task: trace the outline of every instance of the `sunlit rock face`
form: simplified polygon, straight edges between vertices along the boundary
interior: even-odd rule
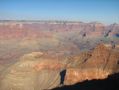
[[[103,44],[99,44],[99,45],[95,47],[91,54],[91,57],[89,58],[88,59],[82,66],[83,68],[87,68],[85,67],[90,68],[102,68],[103,69],[108,61],[109,57],[110,57],[110,53],[111,53],[110,49],[106,48]]]
[[[70,62],[68,66],[68,69],[66,70],[66,74],[64,82],[65,85],[69,85],[84,81],[85,80],[100,79],[104,79],[108,77],[108,75],[112,74],[116,72],[119,72],[119,63],[118,65],[119,59],[119,51],[114,49],[111,49],[107,47],[102,44],[100,44],[90,53],[84,53],[79,55],[79,58],[78,55],[76,59],[76,55],[74,58],[71,59],[74,59],[74,62]],[[85,58],[80,58],[83,57],[84,57],[85,55]]]
[[[20,60],[13,65],[8,68],[8,69],[4,71],[3,75],[1,77],[0,86],[0,90],[37,90],[50,89],[55,87],[59,85],[60,83],[60,72],[63,66],[63,64],[56,59],[58,58],[48,58],[48,57],[43,55],[43,53],[39,52],[32,52],[34,53],[27,54],[22,57],[21,58]]]
[[[87,80],[98,79],[102,79],[107,78],[107,77],[110,73],[110,72],[99,69],[93,68],[95,69],[87,69],[89,68],[85,69],[74,68],[71,68],[67,69],[67,72],[65,78],[64,84],[66,85],[70,85],[80,82]]]

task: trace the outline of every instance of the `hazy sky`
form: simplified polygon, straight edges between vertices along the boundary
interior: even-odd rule
[[[119,0],[0,0],[0,19],[4,20],[5,19],[15,19],[22,20],[20,19],[31,20],[67,20],[73,20],[82,21],[86,22],[97,21],[105,23],[115,23],[113,22],[119,23]]]

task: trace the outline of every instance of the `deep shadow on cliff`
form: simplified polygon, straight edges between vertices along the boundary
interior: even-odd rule
[[[88,80],[78,83],[74,85],[64,86],[53,89],[51,90],[119,90],[119,73],[118,73],[108,76],[108,78],[101,80],[92,80],[88,81]]]

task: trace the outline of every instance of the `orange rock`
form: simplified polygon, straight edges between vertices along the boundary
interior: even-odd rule
[[[85,60],[81,60],[84,61],[85,61],[85,62],[79,64],[74,68],[73,69],[71,64],[75,65],[79,62],[80,62],[82,55],[78,55],[80,56],[79,61],[77,60],[73,60],[75,61],[70,63],[70,67],[67,69],[65,79],[65,85],[69,85],[84,81],[85,80],[99,79],[103,79],[109,77],[107,76],[116,72],[119,72],[119,67],[118,69],[119,65],[118,64],[119,60],[118,62],[119,58],[119,52],[117,50],[111,49],[110,49],[106,47],[102,44],[98,45],[92,52],[90,57],[88,57],[86,61]],[[77,58],[72,58],[75,59]]]
[[[111,72],[100,70],[102,69],[82,69],[74,68],[71,68],[67,69],[67,70],[64,83],[66,85],[70,85],[80,82],[87,80],[98,79],[102,79],[107,78],[110,73]]]
[[[65,66],[63,64],[57,61],[51,60],[47,61],[49,60],[46,60],[42,61],[42,62],[35,65],[34,68],[38,71],[42,70],[42,69],[55,70],[59,70],[63,68]]]

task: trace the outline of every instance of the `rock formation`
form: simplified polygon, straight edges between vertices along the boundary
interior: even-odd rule
[[[23,56],[20,60],[21,61],[16,62],[15,64],[11,66],[5,71],[1,77],[0,86],[0,90],[37,90],[50,89],[55,87],[59,85],[60,83],[60,71],[63,66],[64,65],[55,58],[54,59],[50,58],[47,58],[47,56],[44,56],[43,53],[39,52],[34,52]]]
[[[86,54],[82,55],[83,56],[79,56],[77,60],[77,58],[73,58],[74,60],[74,62],[70,62],[68,69],[66,71],[65,82],[64,80],[65,85],[69,85],[84,81],[85,80],[99,79],[103,79],[108,77],[108,75],[118,72],[119,72],[119,67],[118,69],[119,65],[118,63],[119,59],[119,51],[113,50],[115,49],[110,49],[106,47],[102,44],[101,44],[97,46],[88,57],[89,58],[83,58],[83,61],[81,57],[86,56],[87,56]],[[74,66],[75,64],[75,68]]]

